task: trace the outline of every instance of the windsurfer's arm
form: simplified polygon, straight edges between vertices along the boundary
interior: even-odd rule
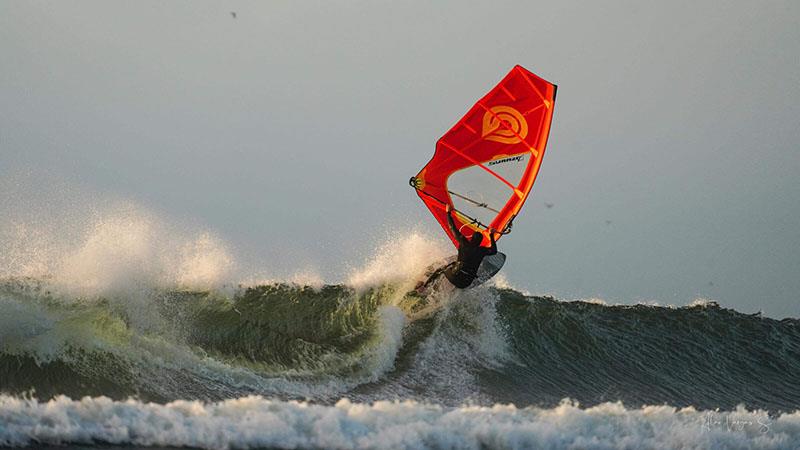
[[[497,247],[495,237],[495,231],[491,228],[489,231],[491,246],[487,254],[488,255],[493,255],[497,253]]]
[[[463,244],[465,240],[464,236],[460,232],[456,227],[454,221],[452,217],[452,210],[449,204],[447,204],[446,208],[448,224],[449,228],[460,244]]]

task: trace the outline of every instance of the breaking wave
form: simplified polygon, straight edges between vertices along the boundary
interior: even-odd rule
[[[292,284],[273,284],[218,291],[150,290],[146,313],[123,306],[119,298],[58,297],[40,281],[16,279],[0,283],[0,371],[3,392],[19,394],[33,390],[41,397],[99,395],[120,399],[132,396],[160,402],[181,399],[219,400],[235,396],[264,395],[329,403],[345,396],[362,402],[388,398],[425,400],[453,406],[469,401],[478,404],[557,405],[565,396],[589,405],[621,400],[627,405],[658,404],[730,409],[739,404],[776,411],[788,411],[800,405],[800,393],[796,388],[800,371],[800,320],[778,320],[735,312],[708,301],[684,307],[614,306],[527,296],[508,288],[487,287],[463,292],[435,292],[428,297],[398,291],[394,284],[358,289],[343,285],[327,285],[317,288]]]

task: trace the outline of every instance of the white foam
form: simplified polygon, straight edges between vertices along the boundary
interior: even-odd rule
[[[4,249],[0,258],[0,278],[30,277],[49,281],[54,289],[71,296],[108,296],[155,286],[186,289],[209,289],[227,282],[234,266],[233,259],[224,244],[209,232],[166,222],[142,206],[126,201],[118,201],[100,206],[66,205],[62,211],[54,209],[43,216],[40,211],[31,218],[36,209],[25,211],[12,210],[0,221],[0,244]]]
[[[706,307],[718,303],[714,301],[709,299],[703,298],[696,298],[691,302],[686,305],[686,306],[690,308],[697,307]]]
[[[174,280],[179,287],[189,287],[195,289],[211,289],[219,287],[227,280],[234,266],[234,261],[223,242],[206,231],[198,234],[184,241],[179,254]]]
[[[488,285],[493,286],[499,289],[514,289],[519,291],[519,289],[515,289],[507,278],[504,273],[500,272],[491,279],[489,280]]]
[[[410,234],[391,238],[377,247],[372,257],[364,267],[354,270],[347,279],[347,284],[356,288],[373,287],[388,283],[413,283],[422,276],[429,266],[447,256],[447,252],[440,242],[413,230]]]
[[[194,289],[208,289],[221,283],[230,271],[233,262],[223,244],[209,233],[185,231],[173,225],[168,225],[142,208],[134,205],[127,205],[100,214],[85,233],[85,238],[73,249],[60,256],[53,280],[61,286],[81,295],[110,295],[137,290],[143,287],[161,286]]]
[[[74,400],[61,396],[46,402],[2,395],[0,401],[0,445],[67,444],[105,443],[118,445],[179,446],[214,449],[274,447],[279,448],[369,448],[380,449],[465,448],[521,449],[604,448],[674,448],[695,449],[718,448],[791,449],[800,448],[800,411],[771,418],[763,411],[749,411],[743,408],[728,412],[697,411],[693,408],[678,409],[670,406],[650,406],[630,410],[619,403],[607,403],[585,409],[567,401],[554,408],[517,408],[512,405],[446,407],[409,401],[399,402],[380,401],[370,404],[353,403],[344,399],[330,407],[300,402],[285,402],[254,396],[213,403],[178,401],[166,404],[143,403],[135,400],[113,401],[104,397]]]
[[[590,297],[592,298],[583,299],[582,301],[586,303],[604,306],[609,306],[609,303],[605,300],[600,298],[594,297]]]
[[[385,373],[392,369],[398,352],[402,344],[402,334],[405,323],[405,316],[402,310],[395,306],[389,305],[385,305],[380,307],[378,311],[379,317],[379,322],[380,342],[370,350],[369,356],[372,361],[373,369],[367,381],[376,381]]]
[[[323,277],[314,269],[309,267],[296,272],[289,277],[289,282],[301,286],[308,286],[318,290],[322,288],[325,284]]]

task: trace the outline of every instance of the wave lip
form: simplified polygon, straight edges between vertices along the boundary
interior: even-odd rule
[[[182,400],[165,404],[143,403],[136,400],[114,401],[105,397],[86,397],[76,401],[62,395],[49,401],[0,395],[0,445],[22,446],[36,444],[98,444],[160,446],[179,446],[213,449],[246,448],[374,448],[378,449],[429,448],[485,448],[508,449],[539,448],[732,448],[787,449],[800,447],[800,410],[771,418],[764,410],[749,411],[741,407],[729,412],[698,411],[691,407],[680,409],[668,406],[646,406],[639,409],[626,409],[621,403],[605,403],[586,409],[566,400],[551,410],[534,407],[519,409],[512,405],[445,407],[409,401],[360,404],[342,399],[334,407],[292,401],[286,402],[252,396],[212,403]]]

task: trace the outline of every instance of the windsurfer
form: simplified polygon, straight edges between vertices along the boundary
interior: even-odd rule
[[[451,206],[448,204],[446,208],[448,224],[453,234],[459,242],[457,262],[447,267],[444,272],[446,278],[457,288],[465,288],[470,286],[477,275],[478,270],[482,261],[485,256],[497,254],[497,248],[494,235],[495,235],[494,229],[489,231],[491,246],[487,248],[482,246],[483,234],[477,231],[469,238],[463,235],[456,227],[452,217]]]

